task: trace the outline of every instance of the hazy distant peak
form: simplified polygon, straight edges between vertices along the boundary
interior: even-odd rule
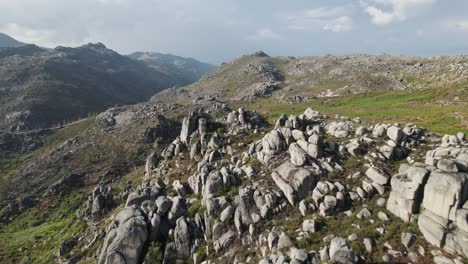
[[[20,42],[13,38],[5,34],[0,32],[0,48],[3,47],[18,47],[26,45],[25,43]]]
[[[252,56],[259,57],[270,57],[269,55],[264,52],[260,50],[252,54]]]
[[[207,63],[201,62],[195,59],[191,58],[186,58],[171,54],[166,54],[154,52],[143,52],[139,51],[128,55],[128,57],[143,62],[149,66],[160,71],[162,71],[170,75],[177,75],[180,80],[185,80],[185,84],[188,84],[198,80],[206,73],[214,69],[216,67]]]

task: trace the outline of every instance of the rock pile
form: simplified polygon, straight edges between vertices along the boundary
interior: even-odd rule
[[[183,120],[180,136],[159,155],[153,152],[147,158],[145,179],[141,185],[128,190],[125,209],[120,212],[108,228],[105,243],[100,254],[100,263],[113,263],[117,261],[136,263],[145,260],[142,251],[145,244],[155,241],[162,242],[165,264],[199,257],[200,250],[230,259],[236,263],[250,260],[241,258],[236,249],[247,247],[261,255],[260,263],[358,263],[374,253],[376,248],[384,248],[383,261],[397,260],[407,256],[413,261],[423,257],[424,253],[414,253],[415,235],[411,233],[401,233],[401,242],[409,251],[397,251],[390,244],[381,245],[375,237],[359,237],[354,233],[345,234],[346,239],[330,233],[324,237],[321,249],[309,251],[298,247],[298,242],[326,229],[317,219],[332,216],[349,217],[373,224],[376,220],[382,223],[376,230],[379,234],[386,234],[386,224],[393,220],[387,211],[368,208],[367,202],[376,195],[384,196],[391,187],[389,199],[377,198],[377,207],[386,204],[387,210],[408,223],[417,217],[419,227],[427,241],[452,253],[466,256],[468,177],[466,173],[466,157],[468,152],[462,137],[444,137],[441,146],[427,153],[426,163],[415,162],[409,153],[426,140],[425,130],[412,125],[405,126],[382,124],[367,127],[357,119],[352,121],[339,115],[335,121],[309,108],[300,116],[281,116],[272,130],[264,130],[264,120],[255,113],[241,110],[231,112],[221,121],[225,129],[221,131],[208,115],[192,112]],[[292,236],[287,226],[269,225],[264,223],[274,223],[289,210],[295,210],[303,217]],[[176,169],[178,160],[191,163],[189,177],[184,180],[165,177]],[[402,164],[396,175],[391,176],[387,162],[391,160],[407,158],[409,164]],[[261,138],[247,146],[236,140],[250,134],[258,134]],[[345,167],[346,161],[358,159],[363,164],[356,168]],[[103,186],[89,199],[94,200],[108,192]],[[360,243],[364,251],[357,253],[350,245]],[[366,228],[353,223],[356,229]],[[133,241],[130,247],[127,238]],[[352,208],[360,208],[355,213]]]

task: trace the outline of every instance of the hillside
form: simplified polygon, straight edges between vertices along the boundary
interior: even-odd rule
[[[161,72],[163,72],[171,76],[175,76],[180,81],[182,87],[197,81],[205,74],[215,68],[215,66],[205,63],[196,60],[191,58],[185,58],[178,56],[170,54],[165,54],[150,52],[136,52],[128,55],[130,58],[138,60],[143,62],[149,66]]]
[[[47,127],[85,117],[92,113],[96,113],[116,104],[129,104],[144,101],[156,93],[172,86],[188,84],[187,79],[180,77],[180,73],[175,69],[161,70],[164,66],[158,69],[147,66],[143,63],[121,55],[107,48],[102,43],[85,45],[77,48],[58,47],[52,50],[44,50],[33,45],[14,48],[0,48],[0,130],[15,131],[21,131]]]
[[[425,58],[378,55],[351,55],[297,58],[274,57],[258,52],[225,64],[188,86],[167,89],[153,96],[149,102],[116,106],[63,127],[0,135],[0,153],[12,152],[0,158],[0,262],[7,263],[168,263],[444,263],[467,263],[468,211],[468,123],[467,72],[468,56]],[[94,53],[108,52],[101,45],[81,47],[89,53],[67,48],[65,53],[80,53],[80,61],[93,62]],[[119,57],[119,63],[95,62],[100,68],[130,62],[149,70],[146,65],[132,59]],[[43,56],[51,53],[30,47],[28,52]]]
[[[185,94],[180,99],[193,100],[208,97],[212,97],[218,100],[227,101],[249,100],[268,97],[294,102],[307,101],[318,98],[330,98],[376,91],[413,91],[467,83],[468,73],[467,67],[468,61],[468,56],[434,57],[430,58],[384,55],[333,55],[313,57],[271,57],[262,52],[243,56],[231,62],[224,64],[204,77],[201,81],[183,88]],[[462,91],[454,90],[452,94],[463,95]]]
[[[261,51],[224,64],[204,77],[200,81],[184,87],[168,89],[151,99],[155,102],[163,102],[174,97],[178,98],[177,102],[183,104],[217,101],[224,102],[233,108],[241,106],[257,111],[269,117],[271,121],[283,114],[296,114],[311,106],[329,115],[346,112],[350,117],[360,117],[367,121],[404,122],[419,124],[440,133],[451,133],[461,130],[467,130],[468,118],[468,56],[454,56],[425,58],[408,56],[374,55],[334,55],[295,58],[291,57],[271,57]]]
[[[5,47],[18,47],[26,45],[25,43],[20,42],[13,38],[5,34],[0,32],[0,48]]]

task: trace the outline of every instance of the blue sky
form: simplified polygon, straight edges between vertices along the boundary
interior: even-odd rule
[[[468,0],[298,0],[294,1],[260,0],[84,0],[0,0],[0,30],[22,41],[49,47],[62,46],[76,46],[91,42],[103,42],[108,47],[125,54],[135,51],[154,51],[192,57],[212,63],[220,63],[257,50],[263,50],[271,55],[283,55],[298,56],[351,53],[382,53],[426,56],[456,54],[468,54]]]

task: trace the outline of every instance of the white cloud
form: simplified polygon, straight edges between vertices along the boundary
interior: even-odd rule
[[[353,19],[347,13],[346,9],[341,7],[327,8],[320,8],[306,10],[292,15],[288,18],[288,28],[292,30],[299,31],[320,31],[343,32],[347,32],[353,30]]]
[[[449,27],[452,29],[460,30],[464,31],[468,31],[468,19],[460,19],[458,20],[452,20],[448,22]]]
[[[347,32],[352,30],[353,26],[353,22],[351,17],[347,16],[342,16],[335,19],[328,21],[323,27],[324,30],[326,30],[334,32]]]
[[[75,40],[69,39],[66,41],[59,41],[61,38],[61,34],[54,30],[46,29],[35,28],[22,25],[15,23],[8,23],[0,26],[0,32],[4,33],[10,36],[23,43],[40,45],[46,47],[67,46],[78,46],[93,41],[87,36],[83,36]]]
[[[275,33],[271,28],[262,28],[264,29],[257,30],[257,32],[256,33],[252,35],[247,37],[248,40],[264,40],[279,39],[281,38],[279,34]]]
[[[361,1],[361,3],[364,7],[364,11],[369,15],[370,15],[372,23],[379,26],[383,26],[388,25],[392,23],[404,21],[412,17],[417,16],[421,14],[430,9],[436,0],[370,0],[366,1]]]
[[[310,9],[305,11],[303,14],[307,17],[310,18],[322,18],[333,17],[343,13],[343,9],[339,7],[329,8],[322,7],[320,8]]]
[[[389,24],[393,22],[398,19],[396,15],[396,14],[390,12],[386,12],[380,9],[373,6],[369,6],[364,10],[371,16],[372,20],[372,24],[373,23],[380,26]]]
[[[9,23],[4,25],[0,26],[0,32],[3,32],[13,37],[22,42],[29,43],[40,43],[46,45],[50,44],[56,37],[56,33],[50,30],[45,30],[35,29],[27,27],[14,23]]]

